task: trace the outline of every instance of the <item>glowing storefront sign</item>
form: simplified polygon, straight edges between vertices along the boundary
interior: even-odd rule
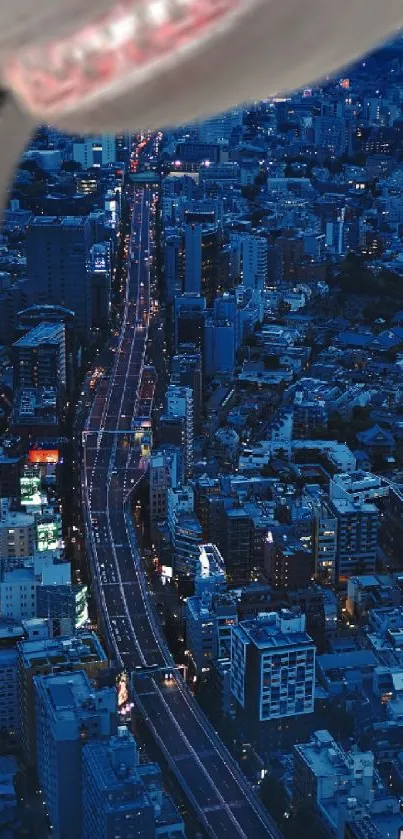
[[[59,526],[57,522],[38,523],[36,530],[37,534],[37,546],[39,551],[54,550],[58,548],[59,544]]]
[[[33,449],[29,451],[28,459],[31,464],[57,464],[59,461],[59,451],[56,449]]]
[[[21,503],[26,506],[32,505],[33,506],[37,506],[41,504],[42,500],[42,495],[40,491],[41,484],[41,480],[39,476],[32,476],[30,477],[21,477],[20,480]]]

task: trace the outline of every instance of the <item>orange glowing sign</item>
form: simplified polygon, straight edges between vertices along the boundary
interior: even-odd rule
[[[59,451],[57,450],[37,449],[29,450],[29,454],[28,458],[30,463],[35,464],[57,464],[59,460]]]
[[[340,85],[343,89],[348,90],[350,89],[350,79],[346,78],[346,79],[341,80]]]

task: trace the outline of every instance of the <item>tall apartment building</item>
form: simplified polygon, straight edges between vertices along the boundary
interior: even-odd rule
[[[166,302],[172,304],[177,294],[181,294],[182,290],[183,274],[183,236],[174,228],[165,231],[164,252],[164,291]]]
[[[253,726],[257,726],[261,723],[299,715],[312,713],[314,709],[315,669],[315,644],[305,630],[305,615],[294,615],[286,609],[278,613],[271,613],[260,615],[255,619],[242,622],[232,630],[231,671],[231,690],[238,705]]]
[[[313,571],[313,565],[312,552],[298,540],[284,539],[281,534],[272,535],[270,530],[266,537],[264,556],[264,565],[267,578],[275,589],[286,590],[293,590],[307,587],[312,579]]]
[[[35,743],[35,716],[34,687],[33,680],[35,675],[45,675],[56,672],[64,672],[68,673],[78,670],[85,671],[90,678],[96,678],[98,672],[106,669],[109,665],[108,659],[95,633],[84,632],[77,636],[68,638],[62,637],[50,639],[33,639],[21,641],[17,646],[18,654],[18,674],[21,720],[21,744],[25,762],[29,766],[34,765],[36,752]]]
[[[186,352],[174,356],[172,360],[171,371],[171,383],[180,386],[191,387],[193,394],[194,420],[194,426],[196,433],[200,430],[202,399],[202,387],[203,383],[202,374],[202,358],[201,353],[190,353]]]
[[[65,329],[63,323],[44,323],[40,324],[14,343],[12,350],[14,385],[15,389],[22,387],[52,387],[59,389],[66,386],[67,377],[66,368],[66,352]]]
[[[336,569],[337,537],[338,523],[337,518],[325,503],[315,512],[314,527],[314,560],[315,576],[327,583],[334,584],[336,580]]]
[[[214,224],[188,223],[185,227],[185,265],[184,290],[186,294],[203,295],[206,299],[207,305],[211,305],[214,299],[219,259],[219,249],[221,238],[219,226]]]
[[[225,561],[226,572],[228,580],[232,585],[243,585],[251,582],[251,521],[248,513],[243,507],[222,510],[220,531],[219,546]]]
[[[24,637],[24,630],[23,625],[0,623],[0,730],[7,736],[12,737],[20,732],[20,715],[18,689],[17,664],[18,655],[16,643]]]
[[[183,580],[186,578],[193,580],[198,573],[199,561],[199,554],[200,546],[203,540],[203,533],[201,525],[193,511],[188,513],[179,513],[176,518],[173,541],[174,557],[174,565],[175,573],[179,580]]]
[[[171,487],[168,491],[167,504],[167,518],[171,539],[174,540],[175,529],[179,515],[183,513],[188,514],[194,512],[194,493],[193,488],[189,485],[179,486],[175,488]]]
[[[203,356],[205,376],[214,376],[217,374],[232,374],[235,365],[236,355],[236,325],[234,321],[212,318],[207,318],[205,322],[204,345],[204,351]]]
[[[151,455],[149,463],[149,477],[150,475],[149,488],[150,518],[152,523],[160,519],[165,519],[167,515],[167,507],[168,491],[171,486],[171,472],[168,458],[163,451]]]
[[[183,294],[175,299],[174,313],[175,317],[175,346],[177,351],[181,351],[182,346],[191,346],[197,351],[202,350],[204,345],[204,325],[206,314],[206,298],[197,294]]]
[[[83,336],[87,337],[92,325],[90,272],[88,268],[93,238],[90,219],[86,217],[68,216],[64,217],[48,216],[38,216],[33,219],[27,231],[27,271],[39,302],[65,306],[74,312],[76,326]]]
[[[242,245],[243,279],[243,284],[246,288],[250,288],[262,293],[267,285],[268,273],[268,243],[266,237],[254,235],[249,235],[243,238]]]
[[[76,384],[77,354],[77,338],[75,326],[75,317],[74,312],[59,305],[52,305],[46,302],[41,305],[34,305],[18,312],[18,336],[23,337],[27,332],[31,332],[44,323],[63,325],[64,329],[65,345],[65,361],[67,385],[67,390],[70,395],[74,391]],[[35,289],[35,299],[37,299],[37,293]]]
[[[185,278],[184,289],[185,293],[197,294],[201,294],[202,288],[202,237],[203,229],[201,224],[187,224],[185,230]]]
[[[116,732],[116,688],[104,688],[95,692],[84,669],[69,673],[54,673],[47,675],[36,675],[34,679],[36,722],[36,755],[38,779],[47,808],[55,839],[75,839],[82,836],[82,748],[91,739],[105,738]]]
[[[184,419],[185,423],[185,437],[184,441],[185,455],[185,476],[188,477],[192,474],[194,455],[193,445],[194,429],[194,407],[193,392],[191,388],[174,385],[169,385],[166,394],[166,415],[171,418],[175,417]]]
[[[356,501],[349,498],[333,498],[330,502],[330,508],[337,522],[336,580],[340,583],[347,581],[349,577],[358,574],[370,574],[375,571],[376,561],[378,527],[380,518],[378,509],[373,503]]]

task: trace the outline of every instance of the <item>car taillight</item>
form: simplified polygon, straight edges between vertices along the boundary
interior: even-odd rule
[[[164,62],[173,58],[178,59],[209,36],[216,27],[225,26],[239,11],[248,8],[248,0],[130,0],[123,0],[112,8],[108,15],[66,38],[50,43],[26,47],[16,54],[11,55],[5,63],[3,74],[6,82],[32,112],[43,118],[84,107],[86,102],[93,101],[140,83],[152,75],[163,71]]]

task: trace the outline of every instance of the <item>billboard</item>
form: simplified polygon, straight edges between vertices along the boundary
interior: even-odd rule
[[[126,672],[121,672],[116,681],[117,693],[117,698],[118,712],[121,718],[126,718],[130,717],[131,711],[134,706],[132,701],[130,701],[129,682],[129,678]]]
[[[37,542],[37,548],[39,551],[54,550],[58,548],[60,535],[59,530],[59,522],[42,522],[38,523],[36,528]]]
[[[29,463],[34,464],[57,464],[59,461],[59,451],[56,449],[30,449],[28,456]]]
[[[22,505],[27,506],[31,505],[36,506],[41,505],[42,498],[40,490],[41,488],[41,480],[39,476],[20,477],[20,487],[21,501]]]

